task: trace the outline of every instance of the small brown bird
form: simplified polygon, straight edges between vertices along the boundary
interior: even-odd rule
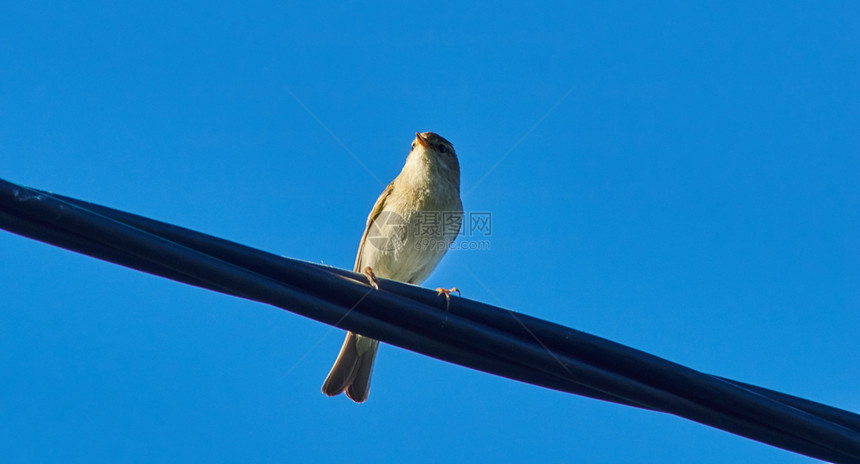
[[[451,143],[433,132],[417,133],[402,171],[386,188],[377,200],[368,218],[357,254],[354,271],[367,274],[373,286],[377,287],[375,276],[418,285],[424,281],[440,262],[460,230],[463,210],[460,198],[460,172],[458,159]],[[344,391],[349,398],[358,403],[367,401],[372,370],[379,341],[348,331],[340,352],[322,387],[323,394],[334,396]],[[452,290],[436,289],[447,298]]]

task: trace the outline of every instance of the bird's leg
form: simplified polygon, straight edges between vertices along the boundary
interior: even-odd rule
[[[446,299],[446,312],[450,307],[450,297],[451,293],[456,292],[461,297],[461,292],[457,287],[453,287],[449,289],[439,287],[441,288],[436,289],[438,295],[445,295]]]
[[[368,266],[364,269],[364,273],[368,278],[369,283],[375,290],[379,290],[379,286],[375,275],[373,271],[370,266]]]

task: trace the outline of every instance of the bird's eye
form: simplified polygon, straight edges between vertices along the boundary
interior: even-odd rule
[[[411,149],[414,150],[415,146],[415,145],[414,141],[411,145]]]
[[[443,154],[447,153],[447,147],[443,145],[438,145],[437,148],[438,151]]]

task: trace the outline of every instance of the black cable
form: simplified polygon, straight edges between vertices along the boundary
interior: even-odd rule
[[[610,341],[549,322],[463,298],[453,298],[447,312],[444,299],[429,290],[382,279],[380,291],[370,291],[363,276],[343,270],[285,258],[172,225],[82,201],[31,189],[0,180],[0,227],[19,234],[139,270],[227,294],[271,304],[332,325],[362,333],[385,342],[465,366],[562,391],[633,406],[667,412],[792,451],[835,462],[860,462],[860,416],[793,396],[702,373]]]

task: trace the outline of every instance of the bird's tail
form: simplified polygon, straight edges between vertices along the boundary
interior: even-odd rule
[[[322,387],[322,392],[329,396],[336,396],[345,390],[348,397],[358,403],[366,401],[368,397],[372,370],[379,342],[373,339],[356,334],[352,332],[348,332],[341,350],[335,362]]]

